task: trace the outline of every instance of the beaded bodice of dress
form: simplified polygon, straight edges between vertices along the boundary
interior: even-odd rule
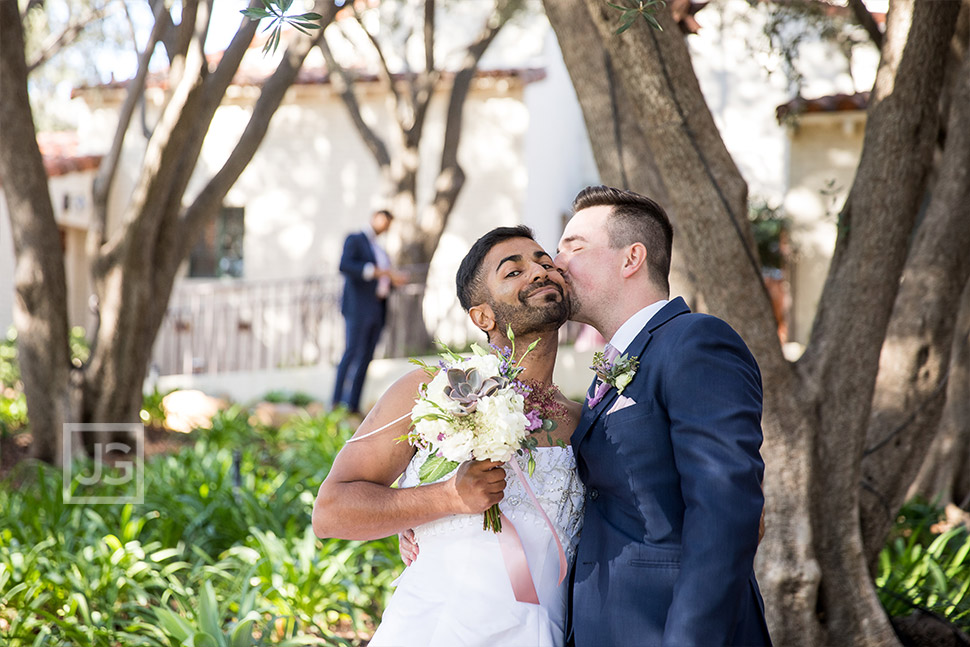
[[[538,447],[534,452],[536,466],[532,475],[528,475],[527,456],[514,456],[536,497],[557,530],[568,559],[573,557],[581,528],[585,490],[578,476],[571,446],[561,447]],[[507,466],[505,496],[500,505],[502,512],[521,530],[521,524],[533,524],[545,527],[545,522],[513,469]],[[467,515],[453,515],[420,526],[414,529],[417,539],[424,535],[451,533],[476,525],[480,530],[482,523],[482,514]],[[412,487],[419,484],[418,471],[428,456],[427,450],[419,450],[409,464],[400,482],[400,487]],[[453,472],[438,480],[445,480],[453,476]]]

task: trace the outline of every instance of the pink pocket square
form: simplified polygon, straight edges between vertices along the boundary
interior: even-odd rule
[[[636,401],[631,398],[624,396],[620,395],[611,407],[607,413],[609,415],[614,413],[627,407],[637,404]]]

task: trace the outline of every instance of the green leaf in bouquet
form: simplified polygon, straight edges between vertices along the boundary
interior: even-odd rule
[[[463,357],[451,349],[445,344],[439,340],[435,339],[434,342],[442,351],[439,355],[444,359],[449,360],[448,359],[456,361],[464,361]]]
[[[455,461],[451,461],[441,456],[430,456],[419,469],[419,481],[422,483],[428,483],[436,481],[449,473],[458,467],[459,463]]]
[[[429,377],[434,377],[440,369],[439,367],[429,365],[420,359],[418,358],[410,358],[408,362],[417,366],[424,370]],[[426,384],[423,384],[420,386],[426,388]]]
[[[432,413],[430,413],[415,417],[412,419],[416,422],[422,420],[442,420],[448,422],[454,421],[453,420],[452,416],[445,414]]]
[[[485,356],[489,354],[489,352],[479,346],[478,344],[472,343],[470,347],[473,353],[477,356]]]

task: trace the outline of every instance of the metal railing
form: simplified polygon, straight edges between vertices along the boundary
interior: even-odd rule
[[[267,370],[338,362],[344,349],[344,323],[340,310],[340,297],[344,279],[338,274],[292,279],[271,280],[229,279],[183,281],[174,289],[154,346],[152,368],[158,375]],[[425,325],[434,339],[463,350],[471,342],[484,343],[484,335],[474,327],[454,297],[454,283],[414,283],[395,290],[389,300],[388,321],[375,357],[397,357],[436,352],[430,343],[424,348],[407,347],[407,327]],[[560,342],[574,341],[582,326],[570,323],[560,331]],[[408,302],[421,304],[420,318],[407,307]]]

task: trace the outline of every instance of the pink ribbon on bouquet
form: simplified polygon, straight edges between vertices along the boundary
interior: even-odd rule
[[[522,542],[513,524],[503,513],[501,517],[502,521],[502,532],[498,533],[499,544],[516,601],[539,605],[539,601]],[[568,567],[566,557],[557,531],[529,485],[517,461],[511,459],[510,464],[536,508],[539,512],[550,530],[558,548],[560,567],[559,585],[565,578]]]

